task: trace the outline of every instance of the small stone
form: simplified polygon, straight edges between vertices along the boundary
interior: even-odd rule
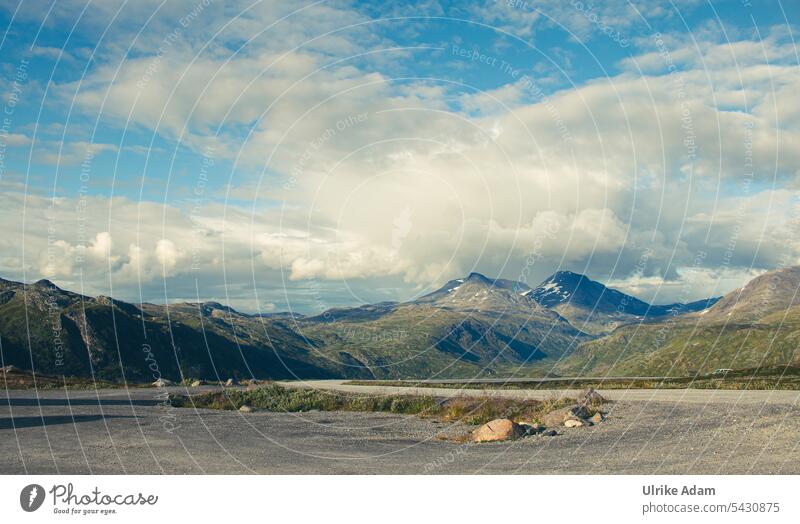
[[[167,379],[161,378],[160,378],[155,381],[151,384],[155,387],[165,387],[174,386],[174,382],[171,381]]]
[[[578,419],[568,419],[564,421],[564,426],[569,428],[580,427],[585,426],[584,422]]]
[[[548,436],[550,437],[559,435],[557,434],[559,433],[555,430],[548,430],[542,433],[544,436]]]
[[[204,383],[204,382],[200,380],[196,380],[191,383],[191,387],[198,387],[203,385]]]
[[[583,419],[589,417],[589,411],[584,406],[576,405],[552,411],[542,417],[542,421],[546,427],[552,427],[561,426],[567,419]]]
[[[496,419],[485,424],[473,432],[473,442],[482,442],[501,441],[518,438],[525,434],[523,428],[509,419]]]
[[[577,399],[578,404],[584,406],[598,405],[604,403],[605,399],[593,388],[589,387],[581,393]]]
[[[236,379],[230,378],[225,382],[224,386],[227,387],[231,387],[237,385]]]
[[[239,409],[240,412],[245,413],[251,413],[255,410],[250,406],[246,405],[242,405]]]
[[[597,424],[598,424],[604,420],[603,414],[601,412],[597,412],[589,419],[592,423]]]

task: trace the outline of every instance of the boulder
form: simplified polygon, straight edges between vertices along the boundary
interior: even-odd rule
[[[509,419],[495,419],[485,424],[473,432],[472,439],[475,442],[482,442],[501,441],[519,438],[525,434],[524,430],[520,425],[515,423]]]
[[[563,422],[564,426],[570,428],[586,426],[582,420],[578,419],[568,419]]]
[[[588,419],[594,424],[598,424],[604,420],[604,415],[600,412],[596,412],[593,416]]]
[[[237,410],[243,413],[252,413],[254,410],[251,406],[247,405],[243,405]]]
[[[544,429],[542,425],[535,423],[520,422],[519,424],[522,428],[526,436],[532,435],[536,434],[540,432]]]
[[[575,405],[552,411],[543,416],[542,419],[543,424],[548,427],[554,427],[563,425],[565,421],[569,419],[578,420],[585,419],[590,415],[587,409],[583,406],[579,405]]]
[[[577,399],[579,405],[587,406],[598,405],[604,403],[605,399],[593,388],[589,387],[581,393]]]
[[[176,384],[168,379],[160,378],[155,381],[151,384],[155,387],[164,387],[173,386]]]

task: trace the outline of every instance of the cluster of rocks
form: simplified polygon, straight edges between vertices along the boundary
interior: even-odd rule
[[[194,380],[189,384],[189,387],[197,388],[197,387],[209,385],[208,384],[222,386],[228,388],[241,385],[239,381],[234,378],[230,378],[224,382],[221,381],[217,382],[209,382],[200,379]],[[250,389],[260,384],[258,380],[252,378],[246,382],[248,389]],[[171,381],[164,379],[160,379],[153,383],[154,386],[158,386],[157,382],[166,383],[173,385]]]
[[[212,385],[221,385],[225,387],[232,387],[239,386],[240,382],[234,378],[230,378],[223,382],[211,382]],[[168,379],[161,378],[152,383],[153,386],[158,387],[172,386],[176,384]],[[198,387],[210,384],[207,381],[199,379],[191,382],[189,387]],[[251,379],[246,382],[249,390],[259,385],[259,381],[255,379]]]
[[[575,405],[570,406],[552,411],[543,416],[540,423],[515,422],[506,418],[493,420],[476,429],[472,434],[472,442],[486,442],[510,440],[532,435],[540,434],[546,436],[554,436],[558,434],[555,428],[564,427],[568,428],[585,427],[598,424],[604,420],[604,415],[598,410],[591,408],[605,402],[604,398],[590,387],[579,396]]]

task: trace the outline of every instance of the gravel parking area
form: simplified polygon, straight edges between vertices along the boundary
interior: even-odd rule
[[[465,434],[471,427],[437,423],[416,417],[377,413],[327,412],[291,413],[250,413],[165,407],[157,397],[157,389],[60,392],[11,391],[0,394],[0,474],[125,474],[241,473],[294,474],[464,474],[468,473],[525,474],[580,473],[607,474],[757,474],[800,474],[800,412],[796,405],[777,402],[708,403],[668,401],[618,401],[608,405],[608,420],[592,428],[560,428],[558,437],[534,436],[506,443],[462,444],[441,439],[443,435]]]

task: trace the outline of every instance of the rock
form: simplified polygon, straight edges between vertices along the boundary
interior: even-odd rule
[[[151,384],[155,387],[163,387],[174,386],[174,382],[171,381],[167,379],[161,378],[158,379]]]
[[[603,397],[591,387],[589,387],[581,393],[577,399],[578,404],[584,406],[598,405],[604,403],[605,401],[604,397]]]
[[[552,411],[542,417],[543,424],[548,427],[554,427],[563,425],[564,422],[569,419],[586,419],[589,415],[588,411],[584,406],[576,405]]]
[[[254,410],[251,406],[247,405],[243,405],[237,410],[243,413],[250,413],[254,412]]]
[[[542,433],[544,436],[548,436],[550,437],[559,435],[557,434],[559,433],[555,430],[548,430]]]
[[[565,427],[571,428],[576,427],[581,427],[585,425],[583,421],[579,419],[568,419],[563,422]]]
[[[594,424],[598,424],[604,420],[603,414],[600,412],[596,412],[589,420]]]
[[[536,434],[540,432],[544,429],[542,425],[536,423],[532,423],[520,422],[519,424],[522,428],[526,436],[532,435]]]
[[[203,385],[204,383],[204,382],[200,380],[196,380],[191,383],[191,387],[198,387]]]
[[[3,373],[7,373],[18,372],[19,370],[20,369],[12,365],[7,365],[7,366],[0,368],[1,369]]]
[[[237,381],[235,379],[231,378],[230,378],[225,382],[224,386],[227,387],[231,387],[237,385]]]
[[[509,419],[495,419],[485,424],[473,432],[472,436],[473,442],[480,442],[501,441],[519,438],[525,434],[523,428]]]

